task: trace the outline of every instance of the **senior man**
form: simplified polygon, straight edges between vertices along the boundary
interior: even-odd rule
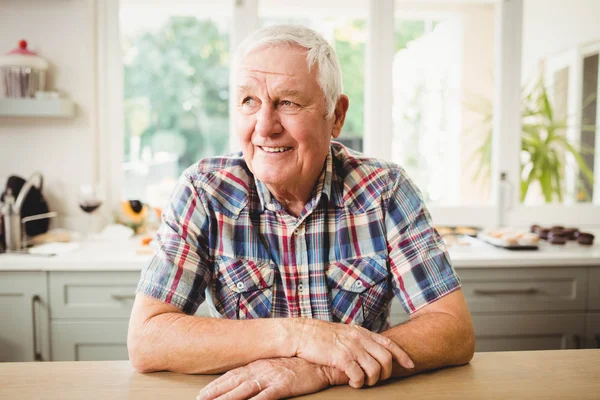
[[[317,32],[299,26],[281,25],[258,30],[241,44],[236,56],[235,74],[236,128],[243,153],[202,160],[184,172],[173,194],[157,236],[159,250],[142,273],[131,318],[128,341],[131,363],[141,372],[164,370],[197,374],[226,373],[202,390],[199,397],[205,399],[217,397],[271,399],[315,392],[332,385],[348,384],[358,387],[435,368],[469,363],[474,351],[474,336],[470,314],[442,239],[434,229],[420,193],[400,166],[358,154],[331,140],[340,136],[350,101],[342,92],[341,70],[335,52]],[[409,322],[390,328],[390,303],[395,294],[410,317]],[[213,318],[193,315],[204,300],[208,300]]]

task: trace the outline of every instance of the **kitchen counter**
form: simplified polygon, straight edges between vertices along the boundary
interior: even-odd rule
[[[519,399],[532,398],[555,399],[597,399],[600,391],[600,350],[560,350],[552,351],[477,353],[469,365],[440,370],[386,383],[377,387],[358,390],[345,386],[331,388],[319,393],[303,397],[309,399],[342,399],[346,400],[370,398],[385,399],[416,398],[455,399]],[[128,361],[99,362],[0,363],[0,399],[7,399],[131,399],[194,399],[200,389],[217,376],[185,375],[166,372],[143,374],[135,372]]]
[[[79,248],[66,254],[52,256],[0,254],[0,271],[20,270],[39,271],[139,271],[151,261],[152,256],[147,254],[143,255],[136,254],[139,242],[138,238],[123,242],[98,241],[82,242]],[[571,241],[564,246],[551,245],[542,241],[539,250],[507,250],[495,247],[475,239],[469,238],[469,246],[450,246],[449,250],[453,265],[458,268],[513,267],[544,267],[555,266],[559,267],[574,266],[600,266],[600,244],[596,243],[591,246],[583,246]]]

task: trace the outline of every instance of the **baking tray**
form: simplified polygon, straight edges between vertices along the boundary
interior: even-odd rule
[[[509,244],[505,241],[501,239],[488,235],[482,232],[479,232],[476,238],[484,242],[495,246],[501,248],[509,250],[538,250],[539,248],[538,244],[533,243],[531,244],[519,244],[515,245],[513,244]]]
[[[451,226],[447,225],[441,225],[433,227],[439,232],[441,236],[450,235],[462,235],[469,236],[475,238],[477,237],[477,234],[483,229],[480,227],[464,225]],[[465,228],[470,229],[476,232],[472,234],[467,234],[460,232],[456,231],[460,228]]]

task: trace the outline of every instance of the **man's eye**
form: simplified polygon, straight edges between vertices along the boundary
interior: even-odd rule
[[[279,105],[287,108],[291,107],[295,107],[298,106],[294,103],[290,101],[284,100],[279,103]]]
[[[243,105],[253,105],[255,100],[248,96],[244,98],[242,102]]]

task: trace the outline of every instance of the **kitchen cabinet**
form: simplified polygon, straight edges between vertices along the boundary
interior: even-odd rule
[[[495,351],[540,350],[574,349],[583,348],[583,344],[586,320],[584,313],[572,314],[494,315],[473,315],[473,321],[476,337],[476,352]]]
[[[0,277],[0,362],[46,361],[50,360],[48,304],[46,273],[42,272],[2,271]]]
[[[106,320],[84,321],[77,320],[73,321],[51,321],[52,341],[52,361],[93,361],[128,360],[127,343],[128,320]]]
[[[53,270],[43,271],[0,271],[0,361],[31,361],[36,359],[64,361],[83,360],[127,360],[127,328],[140,272],[136,270],[113,271],[86,271],[82,268],[68,271]],[[472,314],[477,338],[476,351],[532,350],[541,349],[600,348],[600,266],[530,267],[482,267],[457,267],[463,286],[463,291]],[[408,321],[409,317],[395,298],[391,306],[391,320],[393,325]],[[206,301],[195,315],[209,316],[208,305]]]
[[[560,311],[582,311],[586,309],[588,288],[588,268],[569,267],[565,268],[547,268],[533,267],[531,268],[486,268],[457,270],[463,285],[463,291],[467,302],[472,313],[489,312],[499,313],[503,312],[510,313]]]
[[[135,290],[141,273],[132,271],[106,272],[98,272],[94,271],[86,272],[68,272],[54,271],[49,274],[50,303],[52,312],[51,316],[52,320],[75,319],[93,320],[100,319],[129,319],[135,296]]]
[[[79,271],[73,272],[51,271],[49,275],[49,283],[51,315],[51,345],[53,361],[77,361],[128,360],[127,343],[128,325],[140,272],[128,271],[109,272],[97,271],[83,272]],[[196,315],[209,315],[206,302],[199,309]]]
[[[587,332],[587,339],[586,343],[588,348],[596,348],[600,349],[600,313],[588,313]]]
[[[590,294],[589,299],[588,309],[591,310],[600,311],[600,267],[596,268],[590,268],[589,290]]]
[[[130,271],[106,272],[100,271],[80,272],[68,272],[54,271],[49,273],[49,292],[51,311],[51,345],[53,361],[77,361],[128,360],[127,345],[127,335],[129,318],[135,297],[135,290],[141,273]]]
[[[480,268],[458,269],[467,303],[472,314],[476,337],[476,351],[503,351],[583,348],[588,342],[586,311],[588,307],[590,285],[588,285],[590,268],[582,267],[522,268]]]

